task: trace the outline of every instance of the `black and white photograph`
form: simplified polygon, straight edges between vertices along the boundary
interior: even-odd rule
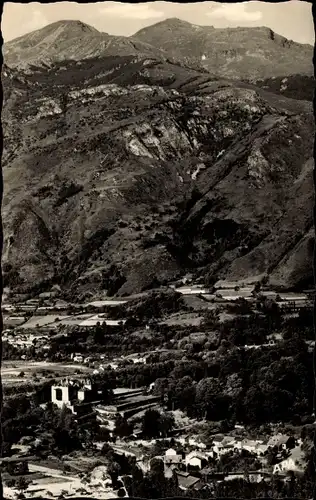
[[[142,499],[294,498],[312,500],[316,483],[314,445],[315,421],[314,324],[314,187],[313,182],[315,125],[313,105],[315,83],[313,60],[315,34],[311,2],[293,0],[284,2],[154,2],[140,3],[100,2],[4,3],[1,21],[3,63],[1,73],[3,96],[1,117],[3,133],[2,169],[3,183],[2,212],[2,436],[1,477],[4,500],[45,499],[108,500],[128,497]]]

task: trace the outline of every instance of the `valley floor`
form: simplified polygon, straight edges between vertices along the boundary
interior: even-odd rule
[[[148,300],[146,295],[121,301],[98,300],[91,304],[81,305],[64,305],[64,310],[57,309],[56,301],[47,300],[39,306],[34,298],[31,313],[29,304],[4,304],[5,326],[3,338],[6,356],[2,365],[2,378],[5,397],[14,398],[16,394],[33,396],[46,383],[62,388],[66,380],[87,379],[94,376],[103,376],[109,371],[120,380],[124,380],[124,370],[138,369],[139,376],[159,362],[175,359],[204,362],[218,347],[212,321],[217,314],[220,325],[225,325],[240,317],[241,310],[245,319],[256,306],[252,288],[218,288],[215,293],[197,286],[177,287],[173,293],[182,297],[184,309],[165,314],[161,317],[149,319],[136,327],[128,327],[128,318],[123,315],[135,300]],[[245,477],[244,459],[233,457],[246,455],[254,468],[252,481],[260,483],[264,477],[269,482],[274,474],[286,484],[291,470],[300,477],[307,466],[306,441],[302,436],[303,425],[292,426],[290,431],[286,423],[267,423],[265,431],[253,431],[241,423],[229,424],[227,430],[208,419],[189,416],[189,412],[170,407],[168,403],[155,396],[155,382],[144,386],[140,380],[140,386],[131,381],[131,387],[118,386],[114,391],[116,410],[99,402],[94,403],[93,410],[101,427],[107,428],[111,435],[117,424],[117,415],[121,414],[134,428],[134,434],[116,438],[108,443],[114,454],[132,458],[145,476],[151,472],[151,461],[154,457],[163,463],[165,478],[173,477],[176,472],[181,491],[189,491],[187,476],[191,478],[193,491],[207,487],[208,480],[201,479],[209,468],[218,485]],[[99,454],[96,462],[84,449],[73,457],[64,456],[61,460],[51,456],[47,462],[30,456],[30,448],[17,444],[11,461],[27,460],[28,465],[26,498],[31,498],[36,494],[55,497],[80,495],[86,498],[113,498],[117,493],[107,475],[102,472],[98,481],[92,478],[93,472],[102,464],[104,441],[97,440],[93,445]],[[130,346],[131,352],[111,353],[106,349],[87,351],[80,340],[69,350],[52,353],[52,347],[62,335],[70,339],[78,331],[95,336],[100,324],[105,328],[109,339],[122,335],[136,343],[134,348]],[[261,300],[276,301],[285,321],[296,318],[311,306],[306,293],[287,293],[279,294],[266,290],[261,293]],[[141,425],[148,411],[158,411],[171,417],[174,426],[165,437],[146,438],[142,435]],[[284,342],[283,333],[276,330],[257,343],[245,340],[234,347],[235,352],[278,348]],[[10,487],[10,479],[4,477],[6,498],[18,498],[17,485]],[[156,339],[171,328],[174,333],[166,343],[153,348]],[[198,348],[194,355],[193,345],[209,343],[215,335],[215,347]],[[229,458],[237,461],[235,466],[226,470],[220,464]],[[113,305],[122,309],[121,320],[113,319]],[[306,337],[305,342],[310,353],[313,348],[314,341]],[[88,472],[78,475],[77,471],[88,464]],[[182,335],[175,341],[177,332],[187,332]],[[290,445],[286,444],[293,436],[295,441]],[[309,422],[315,421],[311,415]]]

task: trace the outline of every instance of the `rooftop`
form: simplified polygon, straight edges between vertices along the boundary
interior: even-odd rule
[[[179,487],[183,489],[188,489],[192,488],[195,484],[199,483],[200,479],[196,477],[194,477],[190,475],[179,473],[177,473]]]

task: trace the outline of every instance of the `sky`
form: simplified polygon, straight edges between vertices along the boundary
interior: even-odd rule
[[[80,4],[73,2],[62,2],[47,4],[42,4],[35,2],[24,4],[5,2],[1,25],[4,41],[8,41],[59,20],[79,20],[112,35],[130,36],[140,29],[168,18],[174,17],[200,25],[209,25],[218,28],[243,26],[247,27],[266,26],[289,39],[302,43],[314,44],[314,30],[310,4],[304,1],[294,0],[277,4],[254,1],[236,4],[230,4],[211,2],[189,3],[185,4],[164,2],[159,1],[148,3],[131,4],[116,2],[101,2],[85,4]]]

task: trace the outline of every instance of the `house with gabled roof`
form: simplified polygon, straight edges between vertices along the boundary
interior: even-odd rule
[[[267,445],[271,447],[277,447],[279,451],[288,449],[289,450],[294,448],[296,444],[296,441],[294,437],[280,434],[271,437],[268,442]]]
[[[164,469],[165,477],[172,477],[173,473],[174,470],[178,469],[183,462],[183,458],[181,454],[178,454],[176,450],[172,448],[166,450],[164,457],[163,455]]]
[[[234,450],[237,449],[236,442],[235,438],[228,436],[224,436],[220,434],[214,436],[213,443],[213,451],[218,455],[222,455],[229,452]]]
[[[208,456],[198,450],[194,450],[187,454],[185,458],[185,463],[187,467],[198,467],[200,470],[208,464]]]
[[[244,439],[236,442],[236,448],[239,450],[245,450],[251,453],[257,454],[258,456],[264,454],[268,448],[268,444],[263,444],[263,440]]]

